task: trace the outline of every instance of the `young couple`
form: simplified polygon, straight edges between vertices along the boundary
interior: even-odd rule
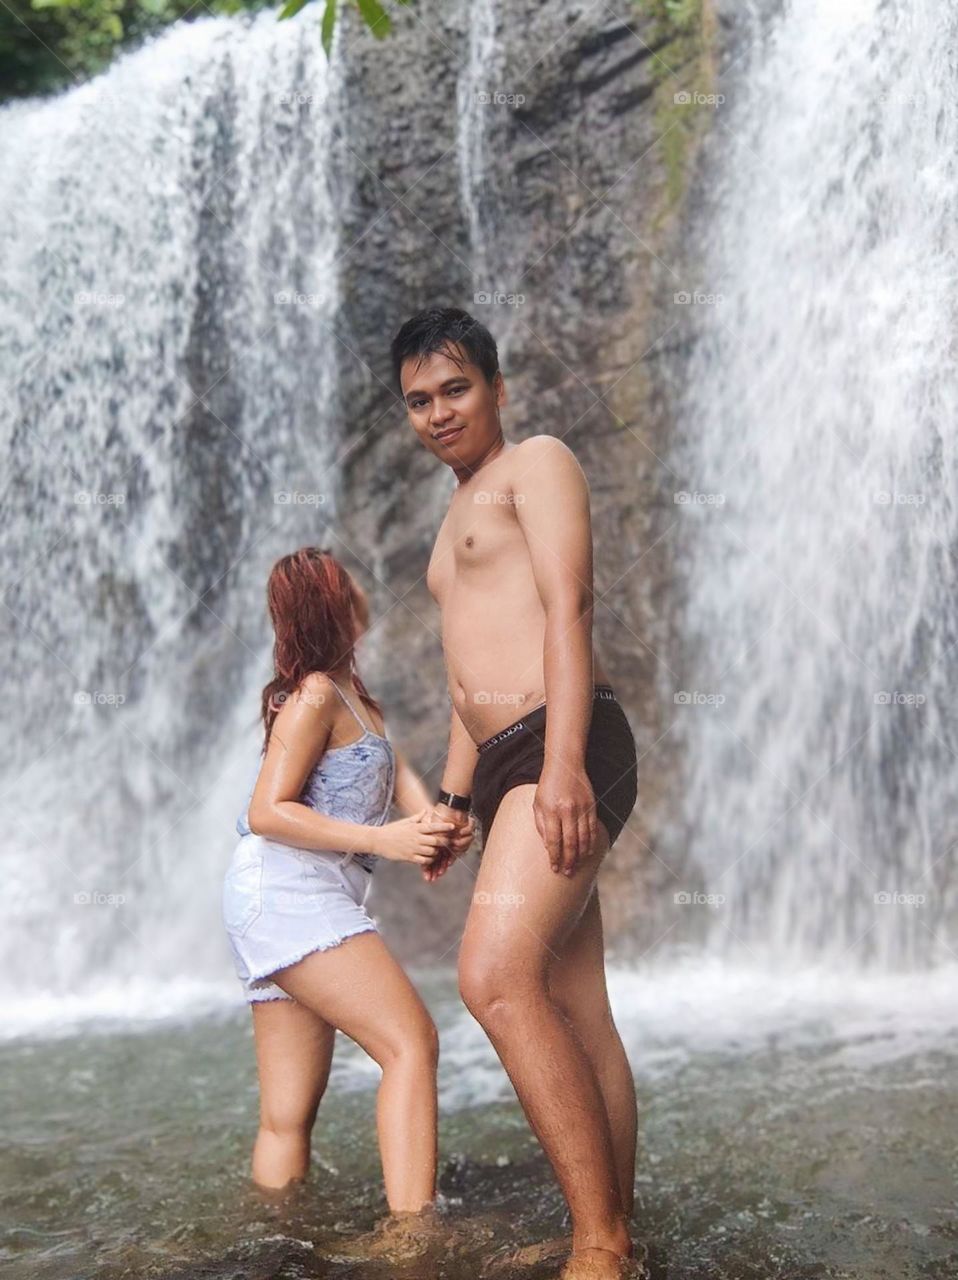
[[[392,343],[393,369],[410,423],[423,446],[454,472],[457,484],[428,565],[427,583],[439,606],[452,712],[447,760],[437,801],[387,738],[380,708],[355,669],[354,646],[369,622],[362,588],[328,552],[308,547],[277,562],[269,579],[268,602],[275,633],[275,676],[262,693],[265,751],[224,888],[224,917],[239,975],[252,1008],[261,1094],[261,1120],[253,1154],[252,1178],[264,1187],[279,1187],[307,1173],[311,1128],[325,1087],[337,1027],[359,1044],[383,1069],[376,1112],[386,1195],[392,1215],[418,1214],[435,1199],[437,1030],[416,991],[381,939],[363,903],[378,858],[410,862],[433,882],[472,844],[472,812],[480,823],[484,851],[458,958],[461,997],[490,1037],[561,1186],[572,1216],[571,1252],[562,1275],[568,1279],[636,1274],[628,1223],[633,1207],[636,1107],[632,1074],[607,999],[596,874],[636,802],[636,749],[630,729],[592,646],[592,551],[588,486],[569,448],[551,436],[507,444],[499,419],[507,396],[494,341],[486,328],[462,311],[431,308],[404,323]],[[388,822],[393,804],[406,816]]]

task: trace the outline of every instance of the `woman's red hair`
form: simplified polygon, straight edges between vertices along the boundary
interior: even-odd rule
[[[275,674],[262,692],[262,715],[266,748],[276,716],[283,704],[311,672],[330,674],[347,664],[362,701],[381,715],[380,705],[367,691],[355,666],[355,590],[350,574],[326,549],[304,547],[277,561],[270,574],[267,586],[267,603],[275,634],[273,657]]]

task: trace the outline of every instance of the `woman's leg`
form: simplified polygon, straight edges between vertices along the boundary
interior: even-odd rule
[[[294,997],[296,1001],[356,1041],[383,1069],[377,1105],[377,1121],[387,1200],[392,1211],[418,1211],[434,1199],[437,1157],[437,1115],[436,1076],[438,1041],[434,1023],[414,988],[377,933],[359,934],[326,951],[314,952],[294,965],[271,975],[271,980]]]
[[[252,1178],[261,1187],[273,1189],[283,1187],[292,1180],[305,1178],[309,1165],[311,1133],[317,1110],[328,1080],[334,1044],[334,1028],[314,1012],[290,1000],[253,1002],[252,1011],[260,1089],[260,1126],[252,1156]]]

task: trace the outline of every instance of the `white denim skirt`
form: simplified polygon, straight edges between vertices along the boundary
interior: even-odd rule
[[[303,850],[274,843],[252,833],[240,837],[223,883],[223,918],[238,975],[248,1002],[291,998],[267,977],[299,960],[313,951],[329,949],[356,935],[378,929],[364,905],[373,874],[346,854]]]

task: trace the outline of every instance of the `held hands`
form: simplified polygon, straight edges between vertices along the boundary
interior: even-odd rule
[[[592,854],[597,836],[597,826],[595,797],[587,775],[583,768],[569,768],[560,764],[550,767],[547,763],[542,772],[534,798],[533,809],[537,830],[548,852],[552,871],[570,876],[574,874],[580,860]]]
[[[423,868],[423,878],[430,883],[439,879],[449,868],[456,858],[466,855],[471,845],[475,834],[475,824],[467,811],[456,810],[442,804],[436,804],[433,809],[433,814],[440,820],[452,823],[454,830],[440,854],[430,865]]]
[[[414,863],[424,868],[424,873],[428,872],[447,850],[449,835],[457,825],[428,807],[416,814],[372,829],[374,847],[370,851],[389,860]]]

